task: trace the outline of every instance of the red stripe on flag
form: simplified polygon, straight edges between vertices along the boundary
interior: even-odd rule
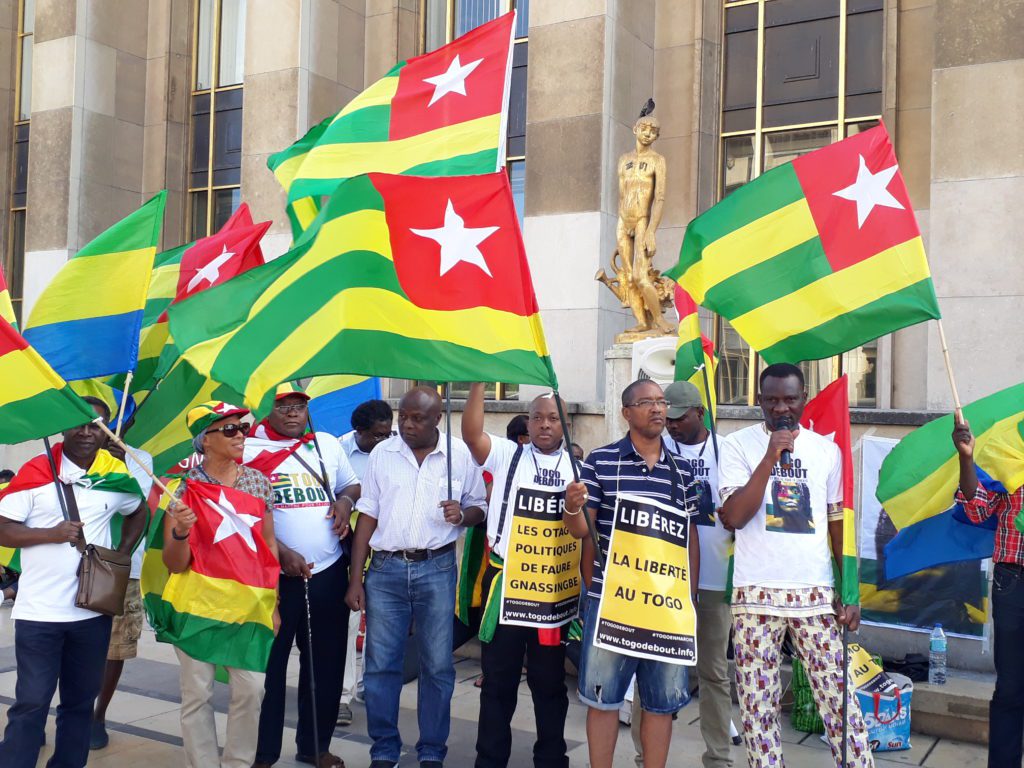
[[[680,285],[676,284],[674,290],[674,296],[676,309],[680,322],[684,318],[692,314],[697,312],[697,306],[691,295],[684,289]]]
[[[26,350],[29,346],[22,336],[4,319],[0,316],[0,356],[6,355],[21,350]]]
[[[914,212],[888,135],[882,125],[793,160],[793,166],[805,195],[828,261],[835,272],[843,269],[920,235]],[[870,179],[893,169],[897,169],[888,183],[876,182],[880,188],[872,190]],[[857,196],[871,196],[876,204],[866,206],[839,194]],[[858,205],[869,212],[861,224],[858,220]]]

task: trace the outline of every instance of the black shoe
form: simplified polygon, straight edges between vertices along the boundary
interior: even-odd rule
[[[397,768],[398,764],[397,762],[388,761],[384,760],[373,760],[368,768]]]
[[[91,724],[90,735],[90,741],[89,746],[90,750],[100,750],[106,748],[109,743],[109,737],[106,731],[104,722],[93,721]]]
[[[420,761],[420,768],[443,768],[443,763],[440,761],[435,761],[432,760],[428,761]]]

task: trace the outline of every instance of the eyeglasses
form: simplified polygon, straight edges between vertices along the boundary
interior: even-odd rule
[[[661,398],[659,399],[641,399],[627,406],[628,407],[637,407],[650,410],[656,407],[663,408],[667,408],[669,402],[665,399]]]
[[[276,405],[272,408],[277,412],[283,414],[298,413],[307,410],[307,405],[305,402],[300,404],[294,404]]]
[[[213,428],[206,430],[207,433],[222,432],[225,437],[231,439],[239,433],[247,435],[251,428],[251,424],[247,422],[243,422],[238,424],[229,424],[219,428]]]

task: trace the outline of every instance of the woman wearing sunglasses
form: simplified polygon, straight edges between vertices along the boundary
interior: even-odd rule
[[[176,645],[175,649],[181,665],[181,722],[184,747],[190,765],[226,768],[249,768],[254,761],[265,674],[261,672],[228,667],[230,694],[226,743],[219,755],[212,701],[216,664],[193,657]],[[214,400],[191,409],[186,416],[195,451],[202,456],[202,462],[188,472],[175,494],[180,500],[189,483],[222,486],[249,494],[262,502],[261,531],[263,541],[276,560],[278,553],[273,524],[273,495],[270,483],[262,473],[240,464],[250,423],[242,420],[250,411]],[[197,518],[194,510],[179,503],[164,519],[163,561],[171,573],[179,574],[189,570],[193,561],[192,539]],[[247,520],[252,533],[257,535],[254,515],[235,514],[238,518]],[[217,556],[217,539],[214,535],[212,546],[204,552],[204,557]],[[276,609],[273,615],[273,628],[276,636],[280,621]],[[275,576],[278,563],[273,562]]]

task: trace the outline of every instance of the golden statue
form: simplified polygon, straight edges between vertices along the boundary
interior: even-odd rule
[[[666,159],[651,147],[660,134],[660,122],[650,114],[654,107],[654,101],[649,99],[633,129],[636,140],[635,149],[622,155],[618,161],[619,203],[616,235],[617,247],[611,258],[611,267],[616,276],[610,279],[601,268],[594,277],[612,290],[623,306],[630,308],[638,324],[615,338],[618,343],[627,343],[643,338],[674,333],[675,329],[663,317],[663,311],[673,304],[673,283],[651,265],[656,251],[656,231],[662,218],[666,179]]]

